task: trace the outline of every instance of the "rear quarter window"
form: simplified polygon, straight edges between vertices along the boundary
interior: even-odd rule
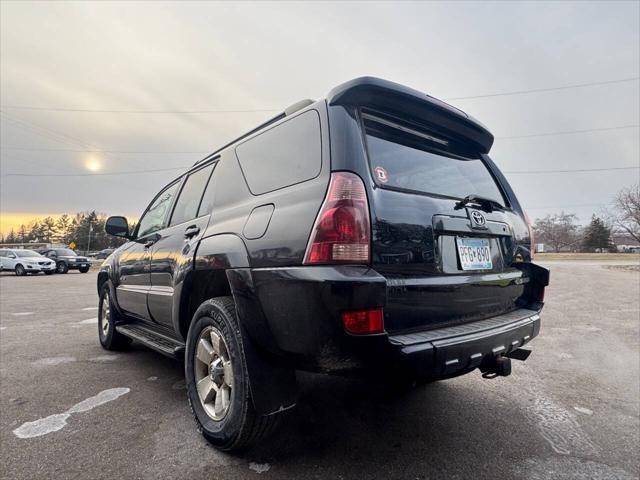
[[[322,164],[322,155],[320,118],[317,111],[309,110],[262,133],[237,146],[235,150],[239,164],[251,193],[258,195],[283,188],[315,178],[320,172]]]

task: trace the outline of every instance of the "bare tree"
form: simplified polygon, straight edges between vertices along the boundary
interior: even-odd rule
[[[623,189],[619,191],[614,201],[615,212],[612,216],[613,224],[621,230],[627,233],[637,241],[640,242],[640,184],[637,184]]]
[[[579,243],[577,218],[575,214],[569,214],[562,212],[560,214],[548,215],[541,219],[536,219],[533,228],[536,242],[544,243],[549,245],[557,252],[563,249],[573,247]]]

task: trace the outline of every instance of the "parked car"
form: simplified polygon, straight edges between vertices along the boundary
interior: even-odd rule
[[[113,253],[114,249],[109,249],[104,249],[96,253],[94,257],[97,259],[105,259],[110,255]]]
[[[53,274],[56,266],[54,262],[47,258],[32,250],[24,249],[0,249],[0,263],[2,267],[0,270],[13,270],[17,276],[23,276],[29,274],[36,274],[42,272],[48,275]]]
[[[73,250],[66,248],[55,248],[43,250],[42,254],[55,262],[56,266],[56,273],[65,274],[70,270],[78,270],[82,273],[88,272],[90,268],[90,260],[86,257],[80,256]]]
[[[538,334],[548,271],[532,263],[531,229],[513,190],[488,154],[495,137],[481,124],[455,108],[425,94],[390,82],[368,77],[350,81],[333,89],[323,101],[302,101],[200,161],[157,193],[131,233],[125,217],[109,217],[106,232],[130,240],[102,264],[97,279],[99,298],[99,341],[106,350],[119,349],[134,339],[167,355],[184,359],[188,398],[201,434],[221,450],[233,450],[258,441],[271,430],[280,413],[296,405],[296,370],[367,376],[377,382],[415,383],[449,378],[480,369],[486,377],[510,374],[511,358],[525,360],[530,351],[521,349]]]

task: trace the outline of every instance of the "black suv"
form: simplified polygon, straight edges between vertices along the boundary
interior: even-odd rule
[[[90,268],[90,260],[86,257],[78,256],[76,252],[68,248],[56,248],[52,249],[46,249],[38,251],[40,254],[49,258],[56,262],[56,273],[65,274],[70,270],[78,270],[82,273],[88,272]]]
[[[270,431],[280,413],[296,404],[296,370],[365,375],[411,383],[448,378],[480,369],[486,377],[510,374],[511,358],[524,360],[530,351],[520,348],[537,335],[548,271],[532,263],[531,230],[515,194],[488,154],[494,138],[484,126],[461,111],[423,93],[383,80],[366,77],[341,84],[320,101],[302,101],[205,158],[159,192],[130,233],[125,217],[109,217],[106,232],[130,239],[103,264],[98,276],[100,343],[107,349],[121,348],[133,339],[170,356],[184,359],[188,398],[199,428],[210,443],[229,451],[257,441]]]

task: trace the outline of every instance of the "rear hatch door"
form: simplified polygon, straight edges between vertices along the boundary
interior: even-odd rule
[[[372,260],[375,269],[386,277],[388,286],[385,325],[389,332],[430,329],[482,319],[517,309],[526,281],[521,271],[512,265],[525,259],[518,246],[527,236],[527,225],[522,216],[511,208],[506,196],[485,158],[460,142],[418,125],[377,112],[363,111],[361,115],[369,166],[377,187],[371,191],[372,237]]]

